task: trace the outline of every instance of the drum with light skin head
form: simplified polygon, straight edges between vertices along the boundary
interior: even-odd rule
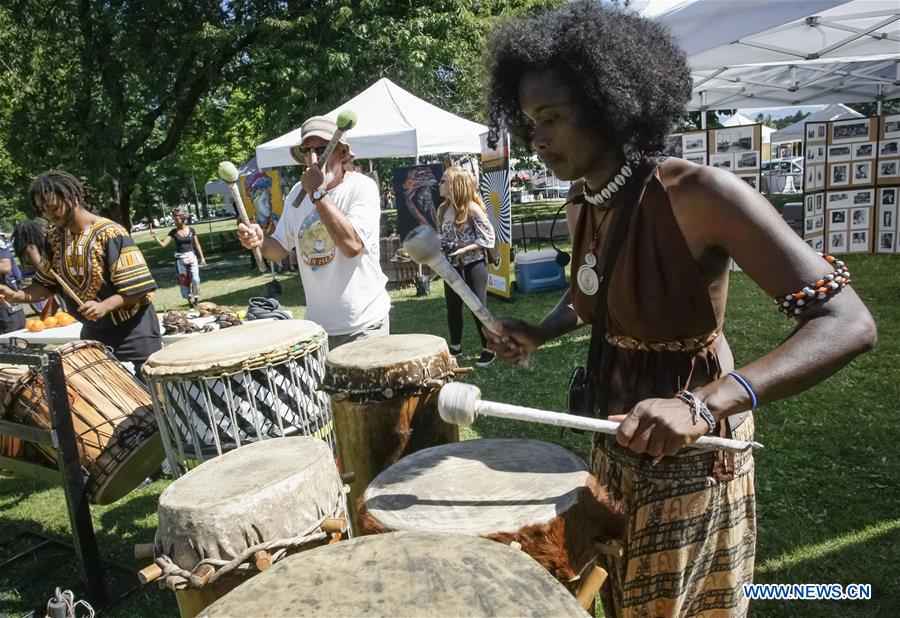
[[[106,504],[119,499],[135,488],[163,462],[164,452],[149,394],[142,384],[122,366],[102,344],[92,341],[77,341],[60,347],[57,351],[61,355],[80,460],[87,473],[86,492],[94,504]],[[6,366],[0,373],[0,389],[7,391],[3,400],[4,418],[44,429],[51,429],[52,423],[44,382],[39,370]],[[52,446],[38,446],[4,435],[2,442],[2,455],[56,466],[58,452]]]
[[[402,334],[358,340],[339,347],[329,353],[326,360],[326,374],[321,388],[331,394],[339,461],[343,472],[355,474],[348,502],[352,522],[356,523],[357,501],[366,487],[377,474],[404,456],[428,447],[458,441],[458,428],[442,420],[436,408],[439,388],[453,378],[458,369],[455,359],[450,354],[444,339],[430,335]]]
[[[327,334],[318,324],[303,320],[276,320],[259,323],[253,322],[185,339],[168,346],[150,356],[144,366],[162,432],[167,455],[176,477],[196,464],[248,443],[274,437],[310,435],[322,438],[334,448],[329,397],[318,389],[324,373],[324,359],[327,352]]]
[[[340,539],[335,522],[344,518],[345,491],[330,448],[323,440],[307,436],[296,436],[256,442],[226,453],[193,469],[172,483],[159,497],[158,526],[154,547],[155,564],[162,568],[162,584],[175,590],[182,618],[190,618],[213,601],[288,555]]]
[[[358,531],[365,534],[393,531],[448,533],[476,536],[508,544],[516,543],[561,582],[575,591],[582,587],[584,576],[606,544],[624,539],[626,521],[619,507],[597,483],[580,457],[559,446],[545,442],[523,439],[480,439],[433,447],[405,457],[376,477],[364,493]]]
[[[457,535],[397,532],[389,534],[359,538],[292,556],[209,606],[200,616],[207,618],[246,616],[264,616],[268,618],[314,616],[357,616],[395,618],[410,616],[443,618],[459,616],[480,617],[496,616],[575,617],[584,618],[588,615],[568,592],[532,559],[521,551],[479,538]]]

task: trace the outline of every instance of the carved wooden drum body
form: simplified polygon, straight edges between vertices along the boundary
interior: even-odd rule
[[[428,447],[458,441],[458,427],[442,420],[437,410],[437,398],[440,387],[452,379],[458,368],[443,339],[432,335],[404,334],[359,340],[339,347],[329,353],[326,360],[326,373],[322,388],[331,394],[339,461],[343,472],[354,473],[356,481],[351,485],[348,506],[354,523],[358,500],[365,488],[377,474],[404,456]]]
[[[327,334],[317,323],[301,320],[277,320],[260,323],[250,323],[182,340],[151,355],[143,369],[150,383],[154,407],[162,429],[166,452],[176,476],[193,465],[250,442],[292,435],[311,435],[324,439],[334,449],[331,414],[327,395],[319,390],[324,371],[324,359],[327,352]]]
[[[287,555],[333,541],[334,522],[344,516],[344,490],[330,449],[324,441],[308,436],[297,436],[256,442],[224,454],[193,469],[171,484],[160,496],[154,554],[163,572],[162,584],[176,590],[182,617],[192,616],[209,603]]]
[[[139,381],[120,364],[102,344],[92,341],[79,341],[61,346],[57,351],[61,355],[79,458],[87,474],[86,491],[92,503],[106,504],[119,499],[135,488],[162,463],[164,456],[163,448],[149,393]],[[6,391],[2,401],[2,416],[6,419],[45,429],[52,426],[45,385],[40,370],[6,365],[0,373],[0,390]],[[2,451],[5,456],[56,466],[58,454],[54,447],[40,447],[5,435],[2,441]]]
[[[363,497],[359,531],[364,534],[392,531],[442,532],[478,536],[508,544],[515,542],[560,581],[566,583],[576,581],[597,556],[597,545],[624,536],[625,519],[593,477],[580,457],[554,444],[526,439],[482,439],[439,446],[420,451],[401,460],[383,472],[370,484]]]
[[[567,591],[532,560],[517,550],[479,538],[455,535],[398,532],[389,534],[359,538],[292,556],[209,606],[200,616],[212,618],[244,616],[264,616],[268,618],[312,616],[358,616],[396,618],[409,616],[445,618],[458,616],[485,617],[491,616],[586,617],[586,613]]]

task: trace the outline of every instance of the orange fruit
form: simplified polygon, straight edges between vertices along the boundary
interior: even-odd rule
[[[63,326],[70,325],[76,321],[74,317],[69,314],[65,312],[59,312],[54,316],[59,324],[57,325]]]
[[[48,328],[52,328],[58,326],[58,321],[56,317],[52,316],[49,316],[43,320],[44,327]]]
[[[45,327],[44,322],[38,319],[34,319],[32,324],[31,332],[38,332],[43,331]]]
[[[33,319],[27,319],[25,325],[25,329],[29,331],[29,332],[33,331],[33,324],[35,320]]]

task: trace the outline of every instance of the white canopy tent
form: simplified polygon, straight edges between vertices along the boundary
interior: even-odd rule
[[[230,200],[230,188],[222,179],[205,184],[205,195],[221,194],[226,196],[226,202]],[[258,171],[257,161],[257,157],[253,157],[237,168],[239,177],[247,175]]]
[[[726,12],[719,0],[648,0],[642,12],[671,27],[687,51],[694,81],[694,94],[688,109],[701,110],[743,107],[792,106],[825,103],[876,101],[900,97],[900,4],[895,0],[809,0],[801,3],[781,0],[745,0],[729,4]]]
[[[347,140],[357,158],[406,157],[450,153],[476,153],[481,151],[480,136],[488,130],[486,126],[462,118],[419,99],[386,78],[382,78],[364,91],[325,115],[335,121],[341,110],[350,109],[357,114],[357,125],[345,135]],[[263,168],[297,164],[289,149],[300,142],[300,127],[259,146],[256,150],[258,163]]]
[[[736,113],[722,121],[722,125],[726,127],[750,125],[757,124],[757,122],[740,113]],[[762,143],[771,143],[772,141],[771,136],[776,130],[765,125],[761,125]]]
[[[863,115],[841,104],[828,104],[820,110],[795,123],[777,131],[772,136],[772,143],[782,143],[798,141],[803,141],[805,124],[809,122],[823,122],[849,118],[860,117]]]

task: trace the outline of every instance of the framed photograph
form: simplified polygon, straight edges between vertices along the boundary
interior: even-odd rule
[[[879,230],[886,231],[893,231],[897,229],[896,217],[897,213],[896,205],[882,205],[879,207],[878,224]]]
[[[755,145],[754,134],[756,127],[751,125],[742,127],[732,127],[721,129],[715,131],[715,144],[717,153],[738,152],[745,152],[755,150]]]
[[[805,196],[804,204],[805,202],[804,217],[813,217],[815,210],[815,195],[809,194]]]
[[[869,252],[869,232],[867,231],[853,231],[849,233],[850,237],[850,242],[849,251],[854,252]]]
[[[862,189],[849,192],[850,194],[850,205],[854,207],[873,206],[875,202],[875,188],[870,188],[868,189]]]
[[[833,144],[870,141],[870,120],[867,118],[857,118],[857,119],[838,121],[833,122],[831,126],[831,143]]]
[[[879,232],[878,239],[877,253],[892,253],[894,250],[894,244],[895,232],[892,231],[888,232]]]
[[[706,160],[707,156],[705,152],[699,153],[689,153],[684,154],[684,159],[695,164],[700,165],[706,165]]]
[[[852,174],[852,184],[857,185],[861,185],[872,184],[873,180],[872,173],[872,161],[865,161],[863,162],[854,162],[851,164]]]
[[[826,141],[826,131],[827,123],[806,123],[805,128],[806,142]]]
[[[807,165],[805,168],[804,186],[807,191],[815,188],[815,166]]]
[[[707,148],[707,135],[705,131],[701,132],[682,134],[683,143],[682,147],[683,153],[688,153],[703,152],[705,155]]]
[[[742,180],[755,189],[759,190],[758,176],[754,174],[744,174],[742,175],[738,175],[738,178]]]
[[[817,193],[815,196],[814,214],[818,215],[823,214],[824,210],[824,193]]]
[[[878,151],[880,157],[888,157],[900,155],[900,139],[894,139],[890,140],[880,141]]]
[[[828,237],[829,244],[828,251],[829,254],[838,253],[844,253],[847,249],[847,232],[829,232]]]
[[[900,114],[889,115],[884,117],[884,132],[883,139],[900,138]]]
[[[869,229],[869,208],[854,208],[850,210],[850,229],[853,230]]]
[[[900,159],[893,160],[878,161],[878,177],[879,179],[900,177],[900,172],[898,172],[898,164],[900,164]]]
[[[862,160],[874,158],[876,142],[872,141],[853,145],[853,154],[852,156],[853,160]]]
[[[836,208],[846,207],[851,205],[850,196],[850,192],[846,191],[837,191],[835,192],[829,192],[827,195],[826,208],[829,210]]]
[[[831,164],[829,179],[830,178],[829,185],[833,187],[836,186],[844,186],[850,184],[850,167],[849,163]]]
[[[756,151],[737,153],[735,156],[734,170],[740,170],[759,169],[759,153]]]
[[[820,252],[824,252],[824,235],[817,235],[806,238],[805,241],[813,250]]]
[[[824,231],[825,226],[824,221],[824,215],[814,216],[813,223],[813,231]]]
[[[850,161],[852,157],[853,146],[849,145],[828,146],[828,162],[837,162]]]
[[[814,188],[820,189],[825,187],[825,165],[818,165],[813,167],[815,173]]]
[[[897,187],[893,187],[887,188],[880,189],[879,204],[882,205],[888,205],[895,206],[897,205],[898,189]]]
[[[664,150],[665,155],[681,158],[683,154],[682,145],[682,135],[678,134],[668,135],[666,146]]]
[[[848,210],[844,209],[832,210],[829,214],[829,229],[836,230],[848,229],[848,222],[847,218],[848,214]]]
[[[734,155],[729,153],[724,154],[715,154],[709,155],[709,165],[713,167],[725,169],[729,171],[733,171],[734,161]]]
[[[808,234],[813,232],[814,228],[813,229],[814,223],[814,217],[807,217],[804,221],[804,232]]]

